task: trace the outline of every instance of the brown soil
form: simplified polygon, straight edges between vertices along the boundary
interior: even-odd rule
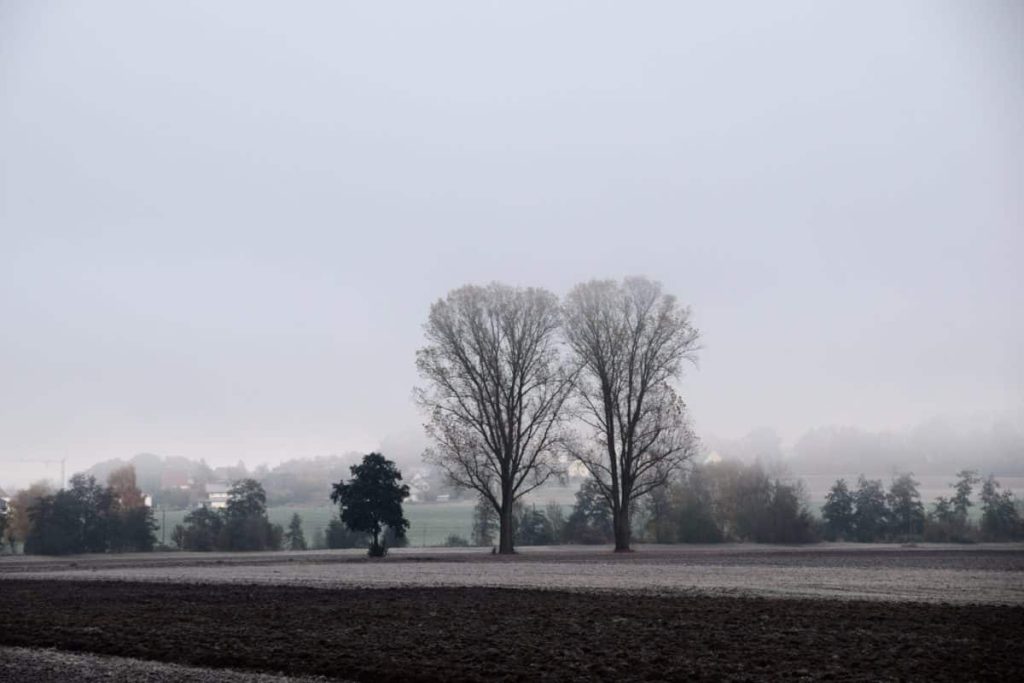
[[[362,681],[509,680],[654,680],[700,678],[739,680],[772,678],[961,680],[968,679],[1018,680],[1024,671],[1019,645],[1024,637],[1024,607],[966,606],[696,596],[669,597],[467,588],[330,590],[278,586],[170,584],[13,580],[0,582],[4,619],[0,644],[61,649],[191,665],[302,675],[322,675]]]

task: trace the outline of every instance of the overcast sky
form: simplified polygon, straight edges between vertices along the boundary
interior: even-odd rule
[[[699,432],[731,438],[768,425],[790,442],[810,427],[831,424],[897,429],[937,415],[1022,414],[1024,391],[1024,2],[564,2],[465,3],[47,2],[2,0],[0,18],[0,484],[20,483],[48,470],[34,461],[68,456],[70,471],[99,459],[148,452],[253,464],[412,441],[421,421],[411,400],[421,328],[431,302],[458,285],[496,280],[565,292],[580,280],[645,273],[691,306],[706,349],[682,386]]]

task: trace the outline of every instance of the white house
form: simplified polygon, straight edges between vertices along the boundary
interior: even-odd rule
[[[231,486],[226,483],[207,483],[205,487],[208,501],[207,502],[208,506],[212,509],[218,510],[226,508],[228,500],[228,492]]]

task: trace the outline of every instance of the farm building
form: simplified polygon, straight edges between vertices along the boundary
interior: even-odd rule
[[[228,493],[231,485],[225,483],[206,483],[207,505],[212,509],[218,510],[226,508],[228,500]]]

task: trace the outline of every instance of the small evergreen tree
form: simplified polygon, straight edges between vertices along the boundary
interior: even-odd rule
[[[474,508],[472,540],[474,546],[492,546],[498,529],[498,514],[491,503],[480,495]]]
[[[910,472],[894,477],[886,498],[890,513],[891,532],[895,537],[904,536],[908,538],[922,534],[924,530],[925,513],[918,489],[918,483]]]
[[[952,507],[954,512],[959,518],[962,523],[966,523],[969,516],[969,509],[972,505],[970,498],[974,485],[980,482],[977,471],[973,470],[963,470],[956,474],[958,481],[951,485],[954,489],[954,495],[951,500]]]
[[[403,538],[410,523],[403,516],[402,501],[409,496],[409,486],[399,483],[403,477],[394,463],[377,452],[364,456],[362,463],[351,467],[352,478],[347,484],[343,481],[333,485],[331,500],[340,506],[341,521],[351,530],[371,535],[370,556],[383,557],[387,551],[386,543],[381,543],[381,534],[389,529],[397,538]]]
[[[291,550],[307,550],[307,545],[302,526],[302,519],[298,513],[294,513],[290,521],[288,529],[285,535],[285,539],[286,547]]]
[[[986,540],[997,541],[1015,540],[1021,537],[1024,529],[1012,492],[1008,490],[999,492],[1000,484],[991,475],[984,480],[981,491],[982,510],[981,527],[982,534]]]

